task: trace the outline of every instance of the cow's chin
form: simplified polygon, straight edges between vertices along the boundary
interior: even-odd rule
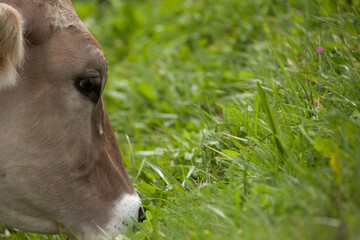
[[[138,219],[141,206],[140,197],[136,194],[127,194],[113,204],[109,220],[102,226],[96,224],[96,219],[91,220],[84,224],[79,223],[77,228],[73,229],[73,223],[71,227],[65,222],[57,221],[40,217],[40,214],[36,214],[36,209],[27,211],[39,216],[33,216],[25,215],[20,211],[8,208],[7,212],[1,211],[1,213],[7,215],[8,222],[11,226],[18,227],[20,231],[48,234],[57,234],[61,233],[70,236],[70,239],[87,240],[107,240],[112,239],[126,232],[128,228],[134,228],[134,222]]]
[[[49,219],[47,219],[40,217],[28,216],[16,211],[13,211],[9,209],[9,212],[12,211],[12,213],[9,213],[15,218],[8,218],[9,221],[7,223],[11,226],[12,226],[16,228],[17,226],[19,230],[26,232],[33,232],[47,234],[57,234],[59,233],[59,229],[61,229],[61,224]]]

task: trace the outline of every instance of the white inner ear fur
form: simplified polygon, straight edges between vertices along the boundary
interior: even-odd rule
[[[0,3],[0,91],[5,88],[15,86],[18,74],[17,70],[21,67],[23,59],[24,54],[23,27],[23,22],[20,13],[14,8],[7,4]]]

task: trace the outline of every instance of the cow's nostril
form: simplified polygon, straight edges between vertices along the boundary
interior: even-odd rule
[[[146,218],[143,207],[141,205],[139,209],[138,220],[140,223],[144,221],[145,219],[146,221]]]

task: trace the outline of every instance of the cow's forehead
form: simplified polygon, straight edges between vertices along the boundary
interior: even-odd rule
[[[55,21],[52,24],[54,25],[50,28],[53,28],[55,32],[58,31],[68,31],[76,29],[78,30],[74,31],[73,30],[74,36],[77,35],[77,41],[84,43],[85,45],[82,46],[88,53],[101,60],[105,65],[105,72],[107,67],[107,63],[106,58],[102,49],[99,44],[79,18],[73,7],[71,2],[68,0],[51,0],[55,2],[55,10],[57,14]]]
[[[66,28],[72,25],[75,25],[82,28],[86,29],[85,25],[81,22],[72,5],[70,1],[66,0],[52,0],[55,1],[55,4],[57,15],[55,23],[57,28]]]

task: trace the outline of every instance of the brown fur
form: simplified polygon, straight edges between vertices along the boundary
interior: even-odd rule
[[[95,105],[74,87],[74,80],[89,70],[98,72],[102,77],[104,87],[107,77],[107,63],[99,45],[78,18],[69,1],[9,0],[1,1],[11,5],[20,12],[24,21],[24,34],[26,39],[25,52],[25,62],[20,72],[18,83],[16,87],[2,91],[0,95],[0,177],[0,192],[5,193],[0,195],[0,221],[4,222],[25,231],[49,233],[57,233],[60,225],[65,233],[81,236],[85,230],[98,231],[97,225],[102,226],[108,221],[113,203],[125,193],[134,193],[134,189],[126,172],[116,140],[102,98]],[[99,132],[99,125],[103,130],[103,136]]]

